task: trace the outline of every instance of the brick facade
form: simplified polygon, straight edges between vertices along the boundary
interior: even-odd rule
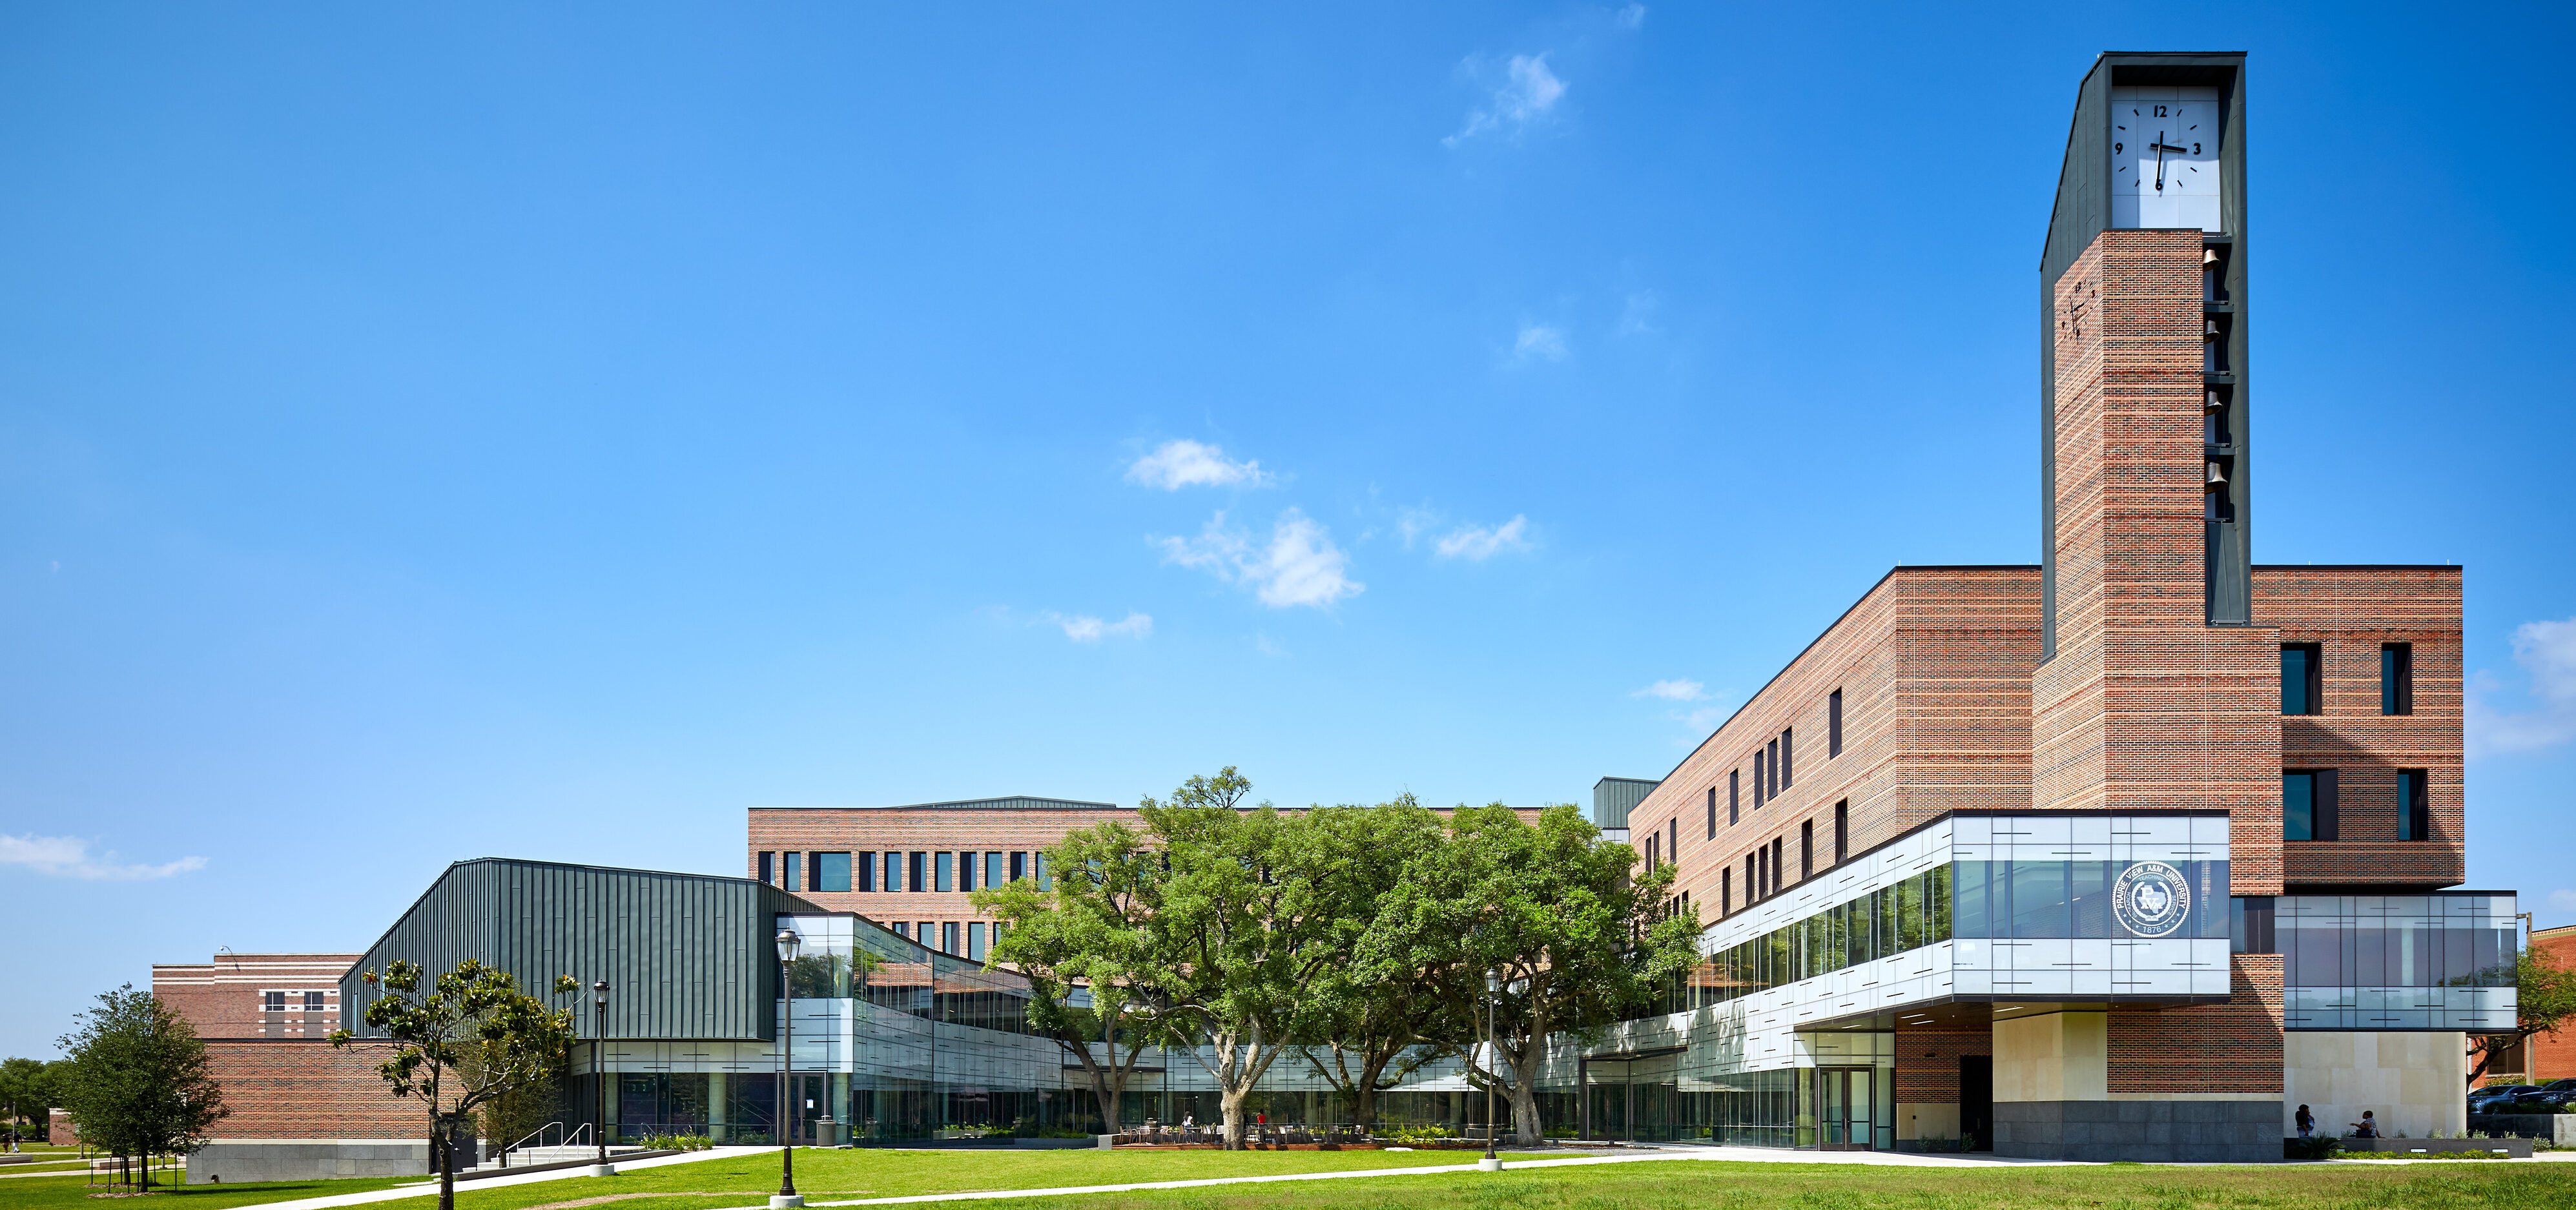
[[[1629,812],[1638,847],[1680,822],[1679,881],[1708,919],[1746,906],[1747,857],[1781,841],[1783,887],[1811,870],[1800,858],[1806,825],[1814,826],[1817,873],[1831,867],[1834,806],[1848,803],[1848,853],[1858,853],[1942,812],[1966,807],[2228,812],[2232,893],[2251,897],[2319,887],[2427,890],[2462,879],[2461,580],[2458,567],[2254,567],[2251,626],[2208,624],[2203,233],[2191,230],[2102,231],[2054,284],[2056,655],[2041,662],[2040,569],[1906,567],[1890,572]],[[2231,999],[2223,1004],[2117,1006],[2108,1021],[2107,1088],[2115,1097],[2189,1099],[2283,1091],[2282,959],[2246,953],[2233,962]],[[1958,1056],[1993,1052],[1972,1024],[1897,1031],[1897,1100],[1927,1106],[1957,1099]],[[2308,767],[2339,771],[2338,831],[2334,840],[2284,841],[2281,774]],[[2318,644],[2324,659],[2319,713],[2283,716],[2281,645]],[[2412,644],[2412,713],[2382,714],[2379,655],[2383,643]],[[1750,786],[1756,761],[1785,730],[1796,737],[1791,786],[1757,808]],[[2430,839],[2398,839],[2399,771],[2428,772]],[[1827,702],[1836,689],[1843,697],[1843,751],[1829,756]],[[1737,822],[1729,823],[1729,775],[1745,786]],[[1715,788],[1716,836],[1706,823]]]
[[[385,1056],[365,1049],[334,1050],[326,1039],[339,1025],[338,979],[362,956],[355,954],[224,954],[204,964],[156,964],[152,969],[152,994],[187,1020],[208,1045],[211,1072],[222,1088],[230,1115],[218,1122],[211,1133],[221,1139],[367,1138],[423,1137],[426,1131],[419,1102],[392,1098],[375,1069]],[[324,1006],[308,1012],[306,993],[321,993]],[[269,1010],[269,993],[280,993],[279,1010]]]

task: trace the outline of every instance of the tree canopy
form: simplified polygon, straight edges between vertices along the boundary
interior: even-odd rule
[[[2498,1058],[2542,1033],[2555,1033],[2576,1016],[2576,967],[2562,961],[2547,949],[2526,946],[2517,959],[2517,1023],[2514,1032],[2476,1035],[2471,1038],[2471,1054],[2475,1061],[2467,1083],[2474,1088]]]
[[[1140,804],[1141,830],[1112,821],[1081,831],[1049,851],[1054,886],[1024,881],[979,892],[975,903],[1006,926],[990,960],[1017,966],[1032,980],[1031,1022],[1081,1058],[1113,1129],[1126,1074],[1146,1045],[1161,1045],[1201,1063],[1218,1086],[1227,1146],[1243,1145],[1247,1094],[1281,1059],[1293,1056],[1336,1085],[1363,1122],[1373,1117],[1377,1095],[1431,1062],[1478,1052],[1476,1080],[1509,1086],[1524,1141],[1537,1142],[1543,1130],[1534,1087],[1551,1032],[1593,1033],[1651,1003],[1670,978],[1696,961],[1697,920],[1668,906],[1669,867],[1639,876],[1633,848],[1607,840],[1569,804],[1547,808],[1534,822],[1508,806],[1461,807],[1445,820],[1406,795],[1376,807],[1336,806],[1283,813],[1267,803],[1245,806],[1252,784],[1231,765]],[[1479,1052],[1490,971],[1507,985],[1496,1002],[1497,1045]]]
[[[571,1011],[554,1009],[519,990],[512,975],[469,958],[422,989],[426,972],[418,964],[396,959],[382,972],[364,971],[359,978],[384,993],[367,1005],[363,1020],[383,1033],[392,1052],[377,1068],[395,1096],[420,1098],[429,1120],[433,1159],[440,1177],[440,1210],[453,1209],[453,1148],[458,1135],[484,1107],[556,1081],[567,1063],[575,1031]],[[553,990],[558,996],[576,993],[581,985],[569,976],[558,976]],[[358,1040],[345,1028],[329,1036],[333,1047],[347,1048]]]
[[[149,1187],[152,1156],[185,1154],[203,1145],[213,1124],[229,1115],[219,1083],[212,1077],[207,1049],[188,1021],[146,991],[137,991],[130,984],[100,995],[73,1032],[59,1040],[69,1059],[54,1081],[56,1096],[79,1128],[83,1142],[112,1152],[141,1158],[145,1186]]]

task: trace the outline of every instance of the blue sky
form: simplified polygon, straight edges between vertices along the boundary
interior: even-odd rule
[[[2470,784],[2473,884],[2519,888],[2544,924],[2576,921],[2565,833],[2576,754],[2576,550],[2570,536],[2571,170],[2558,77],[2572,40],[2564,6],[1841,7],[1494,5],[477,7],[8,5],[0,10],[0,870],[13,910],[0,1053],[45,1053],[87,995],[212,951],[360,949],[451,859],[495,854],[737,873],[744,807],[1036,794],[1127,801],[1231,762],[1277,801],[1578,801],[1601,774],[1655,777],[1894,563],[2036,561],[2036,266],[2075,85],[2100,49],[2249,50],[2258,562],[2464,562],[2479,716]]]

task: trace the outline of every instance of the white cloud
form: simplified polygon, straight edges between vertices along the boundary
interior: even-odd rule
[[[134,880],[162,878],[202,868],[206,863],[203,857],[191,856],[159,865],[117,864],[111,851],[92,854],[87,841],[76,837],[13,836],[0,834],[0,866],[21,866],[42,874],[94,880]]]
[[[1613,19],[1618,28],[1632,30],[1640,27],[1647,11],[1646,6],[1640,3],[1630,3],[1615,13]]]
[[[1472,561],[1482,561],[1504,551],[1528,551],[1532,546],[1525,538],[1526,518],[1518,515],[1500,526],[1462,528],[1438,539],[1434,545],[1435,555],[1440,558],[1462,558]]]
[[[2472,755],[2533,751],[2576,740],[2576,620],[2527,622],[2516,629],[2513,643],[2514,659],[2527,673],[2537,709],[2520,712],[2503,712],[2490,709],[2473,693],[2466,705],[2467,746]],[[2481,683],[2479,691],[2492,687]]]
[[[1141,639],[1151,634],[1153,623],[1151,616],[1140,612],[1132,612],[1119,622],[1106,622],[1101,618],[1085,615],[1066,615],[1050,612],[1045,615],[1047,621],[1061,627],[1067,638],[1077,642],[1096,643],[1104,637],[1132,637]]]
[[[1544,53],[1534,56],[1513,56],[1505,66],[1504,82],[1493,91],[1486,105],[1470,112],[1462,129],[1442,141],[1451,147],[1486,132],[1507,130],[1515,135],[1533,123],[1546,117],[1566,91],[1567,84],[1549,70]],[[1465,66],[1470,73],[1482,74],[1482,62],[1471,58]]]
[[[1261,602],[1277,609],[1301,605],[1322,608],[1364,591],[1364,585],[1347,577],[1348,557],[1333,544],[1326,529],[1292,507],[1279,517],[1266,544],[1256,549],[1247,531],[1226,526],[1224,513],[1215,514],[1197,539],[1166,537],[1148,539],[1163,551],[1167,562],[1211,571],[1222,579],[1252,587]]]
[[[1561,361],[1567,357],[1569,350],[1562,330],[1549,326],[1537,324],[1524,324],[1517,333],[1512,353],[1513,363],[1527,363],[1534,360]]]
[[[1724,707],[1710,706],[1691,711],[1684,718],[1690,729],[1703,735],[1713,731],[1725,718],[1728,712]]]
[[[1233,461],[1224,457],[1221,447],[1182,439],[1167,441],[1129,466],[1125,477],[1130,481],[1170,491],[1189,486],[1263,486],[1273,482],[1275,477],[1260,469],[1257,461]]]
[[[1643,697],[1653,697],[1671,701],[1684,702],[1701,700],[1706,696],[1704,683],[1686,679],[1669,679],[1657,681],[1642,689],[1636,691],[1630,696]]]
[[[2576,911],[2576,889],[2558,889],[2549,893],[2548,901],[2552,907],[2559,910]]]

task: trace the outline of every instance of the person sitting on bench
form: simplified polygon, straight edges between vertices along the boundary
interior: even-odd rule
[[[2360,1122],[2353,1124],[2353,1133],[2351,1137],[2360,1138],[2376,1138],[2380,1137],[2372,1111],[2366,1110]]]

